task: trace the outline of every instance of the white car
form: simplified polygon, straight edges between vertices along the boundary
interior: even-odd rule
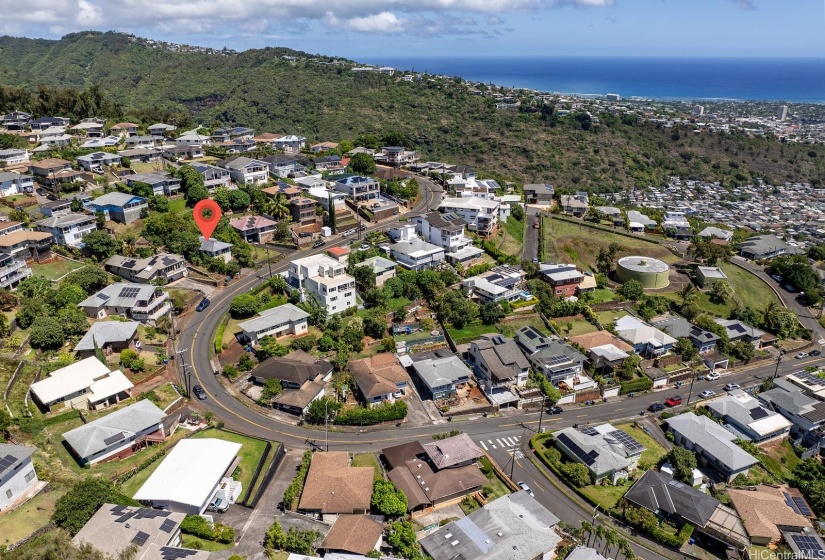
[[[740,388],[740,385],[735,383],[729,383],[724,386],[724,390],[727,391],[732,391]]]
[[[399,390],[393,393],[393,398],[400,398],[403,396],[403,392]]]
[[[517,482],[517,486],[522,490],[526,492],[526,493],[531,496],[535,496],[532,490],[527,484],[522,481],[518,481],[520,482]]]
[[[803,359],[808,357],[808,353],[806,352],[800,352],[794,357],[797,359]]]
[[[705,376],[705,380],[712,381],[720,379],[720,374],[715,372],[713,372]]]
[[[698,395],[702,398],[710,398],[716,395],[715,391],[709,390],[704,390],[706,391],[703,391]]]

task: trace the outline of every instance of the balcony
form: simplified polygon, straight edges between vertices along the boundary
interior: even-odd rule
[[[144,301],[139,301],[132,307],[131,312],[133,317],[138,318],[137,315],[154,316],[151,318],[157,318],[169,310],[168,302],[169,296],[167,292],[156,292],[156,293],[154,298],[148,302]],[[158,309],[163,307],[166,311],[158,313]]]
[[[22,261],[12,261],[9,265],[0,268],[0,287],[7,288],[16,284],[26,278],[32,275],[31,269]]]

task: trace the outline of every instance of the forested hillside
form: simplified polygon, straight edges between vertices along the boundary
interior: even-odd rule
[[[825,147],[781,143],[775,140],[658,129],[653,125],[601,114],[599,127],[572,116],[560,118],[548,111],[496,110],[491,99],[472,95],[457,80],[413,83],[373,73],[352,73],[348,65],[330,64],[331,59],[275,48],[247,51],[237,54],[178,53],[137,44],[121,33],[86,33],[71,34],[58,41],[0,37],[0,96],[0,112],[20,108],[42,113],[62,108],[78,118],[95,112],[106,117],[150,121],[164,120],[179,124],[240,124],[264,131],[300,134],[314,140],[352,139],[363,133],[401,132],[424,158],[470,164],[508,178],[527,181],[545,181],[564,187],[604,190],[662,185],[669,175],[724,181],[728,185],[745,184],[761,177],[770,182],[813,181],[819,185],[825,178]],[[299,56],[298,63],[283,59],[283,55]],[[84,92],[67,92],[54,88],[75,88]]]

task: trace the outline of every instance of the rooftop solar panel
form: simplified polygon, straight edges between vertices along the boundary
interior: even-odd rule
[[[791,497],[789,493],[785,492],[783,492],[783,494],[785,498],[785,502],[794,512],[795,513],[800,514],[799,510],[797,506]]]
[[[644,446],[624,431],[619,429],[609,433],[608,435],[615,438],[620,443],[630,452],[633,453],[644,450]]]
[[[595,429],[591,427],[587,427],[580,430],[583,434],[592,436],[597,434],[598,433]]]
[[[125,436],[123,432],[119,432],[121,433],[115,434],[104,439],[104,443],[108,445],[110,445],[115,442],[123,440]]]
[[[796,506],[800,514],[804,516],[809,517],[813,516],[813,515],[811,510],[803,498],[799,497],[793,497],[793,502]]]
[[[796,544],[804,558],[821,558],[824,551],[819,541],[816,537],[810,535],[794,534],[790,536]]]
[[[173,521],[168,519],[164,520],[160,527],[160,530],[167,533],[171,533],[175,528],[177,524]]]
[[[756,407],[750,410],[750,415],[753,420],[757,420],[765,418],[769,416],[768,411],[761,407]]]
[[[595,450],[588,453],[586,452],[566,434],[560,434],[557,439],[564,445],[583,463],[588,466],[593,465],[598,454]]]
[[[7,455],[0,460],[0,474],[4,473],[8,469],[18,461],[13,455]]]
[[[139,547],[144,545],[150,535],[142,531],[138,531],[134,538],[130,541]]]

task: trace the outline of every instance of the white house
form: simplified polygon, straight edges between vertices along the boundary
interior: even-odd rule
[[[201,244],[199,250],[209,257],[222,259],[226,263],[230,262],[232,256],[231,251],[233,244],[220,241],[214,238],[207,240],[202,235],[199,238]]]
[[[203,513],[218,493],[222,491],[231,503],[241,496],[242,484],[224,476],[229,469],[242,446],[238,443],[209,438],[199,439],[190,438],[179,441],[134,496],[135,500],[155,509],[198,515]],[[220,488],[226,484],[227,488]]]
[[[5,197],[23,193],[26,189],[26,188],[33,189],[34,183],[32,176],[14,172],[0,172],[0,194]]]
[[[306,147],[306,138],[301,136],[291,135],[285,135],[278,138],[274,139],[273,143],[276,149],[282,150],[287,153],[295,153],[300,152]]]
[[[122,400],[130,397],[133,385],[120,370],[111,371],[95,357],[91,356],[50,373],[48,377],[31,385],[30,390],[35,400],[46,409],[50,410],[64,408],[84,408],[97,409],[118,403]]]
[[[6,509],[32,488],[39,481],[30,456],[36,451],[35,447],[8,444],[0,442],[0,512]]]
[[[96,216],[72,213],[56,217],[54,216],[36,222],[37,230],[48,233],[52,235],[56,244],[76,247],[82,245],[83,237],[92,231],[96,230]]]
[[[261,312],[254,318],[238,324],[245,336],[253,346],[257,345],[260,339],[265,336],[279,337],[289,335],[302,335],[308,333],[308,313],[292,304],[287,303]]]
[[[94,319],[102,319],[110,315],[118,315],[130,318],[134,320],[153,324],[158,319],[171,311],[171,306],[168,293],[152,285],[146,284],[116,283],[107,286],[78,304],[88,316]]]
[[[302,291],[302,298],[312,297],[325,307],[329,314],[334,314],[342,312],[356,305],[355,294],[355,279],[346,272],[346,265],[326,255],[315,255],[291,261],[288,271],[288,282]]]
[[[4,163],[7,165],[17,164],[29,161],[30,155],[27,150],[13,149],[2,149],[0,152],[0,163]]]
[[[231,179],[238,184],[260,184],[268,181],[269,171],[269,167],[266,162],[242,156],[234,156],[218,162],[219,166],[229,170]]]
[[[445,260],[445,253],[443,248],[425,241],[415,236],[406,241],[401,241],[391,246],[390,251],[391,256],[396,259],[401,266],[410,270],[422,270],[437,267]]]
[[[467,224],[458,214],[450,212],[441,213],[431,212],[423,216],[418,216],[413,219],[416,231],[425,241],[444,248],[447,260],[451,263],[465,263],[480,258],[483,252],[480,248],[474,247],[471,240],[465,234],[464,229]]]
[[[357,175],[353,175],[335,181],[334,186],[336,191],[344,193],[349,197],[356,201],[361,201],[379,198],[380,194],[380,185],[377,180],[367,177]]]
[[[485,199],[477,197],[466,197],[464,198],[445,198],[439,206],[439,210],[443,213],[451,212],[456,214],[462,218],[467,224],[468,230],[477,232],[482,235],[488,236],[494,233],[498,227],[500,204],[498,201]]]

